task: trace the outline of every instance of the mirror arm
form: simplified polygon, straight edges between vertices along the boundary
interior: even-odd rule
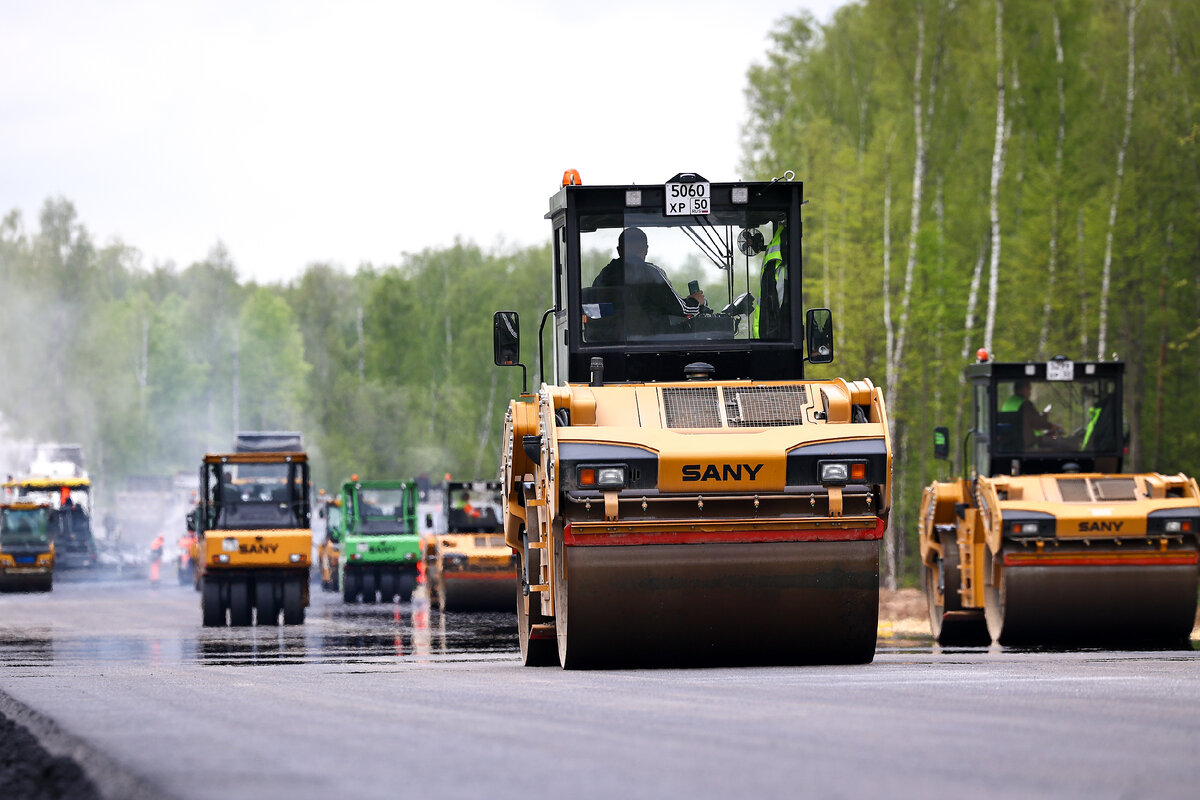
[[[973,427],[964,434],[961,449],[961,462],[962,476],[965,480],[968,476],[968,461],[970,444],[973,438],[980,432]]]

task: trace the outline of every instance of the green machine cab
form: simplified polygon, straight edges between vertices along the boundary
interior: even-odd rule
[[[363,480],[353,477],[342,485],[341,496],[342,505],[336,528],[330,527],[329,536],[339,543],[340,556],[338,560],[339,582],[346,603],[357,602],[360,596],[363,603],[390,602],[397,596],[403,602],[409,601],[416,585],[419,559],[419,537],[416,522],[418,491],[415,481],[387,480]]]

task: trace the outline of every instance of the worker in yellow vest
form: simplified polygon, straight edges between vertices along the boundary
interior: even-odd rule
[[[786,264],[783,257],[782,247],[786,226],[778,225],[773,237],[765,252],[762,269],[759,301],[755,306],[752,318],[752,338],[777,338],[780,334],[780,326],[784,324],[787,306],[785,286],[786,282]]]

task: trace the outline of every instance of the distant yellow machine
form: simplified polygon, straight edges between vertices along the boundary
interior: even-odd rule
[[[200,500],[196,522],[196,567],[200,586],[203,624],[210,627],[228,624],[235,626],[278,624],[281,610],[284,624],[303,624],[308,597],[312,537],[309,492],[309,465],[305,452],[247,452],[205,455],[200,471]]]
[[[340,549],[340,540],[342,533],[342,497],[325,494],[325,490],[320,490],[318,500],[318,517],[324,521],[325,534],[317,549],[319,577],[321,587],[324,591],[333,592],[340,591],[339,571]]]
[[[55,544],[57,569],[91,569],[97,566],[97,549],[93,535],[91,515],[91,480],[85,475],[58,476],[52,477],[32,475],[7,481],[2,484],[5,501],[41,504],[49,508],[47,524],[50,540]]]
[[[49,531],[49,524],[52,511],[49,505],[26,502],[13,502],[0,505],[0,589],[25,589],[39,591],[51,591],[53,586],[53,573],[55,561],[55,547]]]
[[[924,490],[920,515],[920,548],[933,636],[943,644],[979,644],[994,640],[1006,645],[1185,645],[1196,615],[1199,568],[1200,494],[1196,480],[1185,475],[1123,474],[1122,378],[1124,365],[1118,362],[1073,362],[1062,357],[1039,363],[994,363],[981,350],[980,361],[965,370],[972,397],[973,423],[962,445],[967,477],[932,484]],[[949,430],[935,429],[935,455],[949,456]]]
[[[517,558],[513,549],[505,542],[502,519],[500,482],[447,482],[444,493],[446,501],[444,518],[446,522],[445,531],[427,535],[422,550],[427,560],[427,578],[431,600],[443,610],[455,611],[472,610],[515,611],[514,596],[517,574]]]

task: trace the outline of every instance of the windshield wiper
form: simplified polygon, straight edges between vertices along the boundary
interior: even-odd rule
[[[715,226],[704,217],[696,216],[695,218],[700,224],[699,229],[693,226],[683,227],[683,231],[697,246],[700,250],[719,270],[732,269],[732,241],[729,233],[723,238]]]

